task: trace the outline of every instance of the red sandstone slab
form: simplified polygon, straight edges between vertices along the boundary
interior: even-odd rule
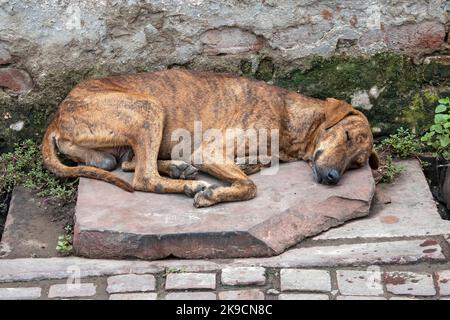
[[[158,259],[170,256],[185,258],[224,258],[269,256],[278,254],[301,240],[343,223],[348,220],[368,215],[371,201],[374,193],[374,182],[369,167],[348,172],[337,186],[320,185],[314,182],[309,166],[303,162],[295,162],[281,165],[277,175],[254,174],[252,178],[258,187],[257,197],[249,201],[220,204],[209,208],[195,208],[192,204],[192,199],[180,194],[129,193],[109,184],[99,181],[81,178],[75,216],[76,220],[74,240],[74,248],[79,255],[94,258],[131,258]],[[132,174],[117,172],[122,177],[131,182]]]

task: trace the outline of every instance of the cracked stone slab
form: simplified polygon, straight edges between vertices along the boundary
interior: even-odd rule
[[[316,240],[342,239],[349,238],[374,238],[443,235],[450,233],[450,221],[444,220],[440,217],[434,200],[422,170],[420,164],[417,160],[407,160],[398,162],[406,169],[393,184],[380,184],[381,192],[389,196],[391,201],[389,204],[380,203],[375,201],[369,217],[368,218],[350,222],[339,228],[332,229],[314,238]]]
[[[305,238],[342,224],[348,220],[368,215],[371,202],[374,192],[374,183],[369,166],[348,172],[337,186],[320,185],[313,181],[311,170],[305,162],[295,162],[280,165],[279,170],[275,175],[257,173],[251,176],[258,188],[258,196],[250,201],[223,203],[212,207],[198,209],[193,207],[191,199],[181,194],[128,193],[108,183],[87,179],[80,180],[75,218],[74,248],[79,255],[94,258],[131,258],[158,259],[170,256],[185,258],[233,258],[270,256],[278,254]],[[131,181],[132,173],[115,172],[126,180]],[[207,176],[200,179],[208,180]]]

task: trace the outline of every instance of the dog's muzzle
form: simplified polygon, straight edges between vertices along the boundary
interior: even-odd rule
[[[313,165],[312,167],[314,179],[319,183],[327,185],[334,185],[338,183],[341,177],[341,175],[339,171],[335,169],[324,168],[320,168],[314,164]]]

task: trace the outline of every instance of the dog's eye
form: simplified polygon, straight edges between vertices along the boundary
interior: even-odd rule
[[[346,136],[346,140],[348,143],[351,139],[351,138],[348,131],[345,131]]]

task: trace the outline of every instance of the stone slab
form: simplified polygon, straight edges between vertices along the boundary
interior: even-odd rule
[[[212,273],[172,273],[167,275],[166,280],[166,289],[169,290],[192,289],[216,289],[216,275]]]
[[[363,266],[381,264],[405,264],[423,261],[447,261],[439,244],[435,241],[430,239],[423,239],[421,240],[406,240],[369,243],[347,244],[340,245],[320,246],[291,249],[276,257],[262,258],[234,259],[233,265],[245,266],[249,265],[253,266],[278,267],[286,268],[307,267],[325,267],[348,266]]]
[[[50,298],[67,298],[88,297],[96,295],[96,285],[92,283],[81,283],[79,284],[57,284],[50,286],[48,296]]]
[[[383,297],[371,296],[338,296],[337,295],[336,300],[385,300],[387,299]]]
[[[42,289],[38,287],[24,287],[22,288],[0,288],[0,300],[28,300],[37,299],[41,297],[41,293]]]
[[[216,293],[212,292],[201,292],[195,291],[197,292],[176,292],[168,293],[165,298],[165,300],[195,300],[199,301],[208,300],[216,300]]]
[[[383,295],[382,278],[382,272],[378,270],[373,272],[369,271],[347,270],[337,270],[337,280],[340,293],[345,296],[379,296]]]
[[[107,287],[106,291],[109,293],[140,292],[153,291],[155,290],[155,277],[152,275],[145,275],[127,274],[125,275],[120,275],[109,277],[107,280]]]
[[[162,272],[164,268],[153,265],[149,262],[143,261],[125,261],[105,260],[87,259],[75,257],[67,257],[65,258],[47,258],[25,259],[0,259],[0,283],[5,282],[17,282],[38,280],[51,279],[64,279],[75,276],[85,277],[98,276],[104,276],[131,273],[139,274],[146,273],[155,273]]]
[[[450,221],[444,220],[440,217],[434,200],[422,170],[420,164],[417,160],[406,160],[398,162],[406,169],[393,184],[379,184],[380,190],[391,198],[391,203],[387,204],[379,203],[375,201],[369,217],[355,221],[350,222],[339,228],[332,229],[314,238],[316,240],[322,240],[352,238],[370,238],[403,237],[450,234]]]
[[[302,291],[323,291],[327,292],[331,291],[331,283],[330,272],[323,270],[313,270],[291,269],[282,269],[280,273],[280,277],[281,289],[283,291],[293,290]]]
[[[223,291],[218,293],[218,299],[221,300],[264,300],[264,294],[261,290],[255,289],[251,289],[247,290],[239,290]]]
[[[441,271],[437,273],[437,281],[439,289],[440,295],[443,296],[450,296],[450,270],[444,270],[446,271]]]
[[[301,240],[343,223],[348,220],[368,215],[374,191],[374,183],[369,166],[348,172],[337,186],[320,185],[313,181],[311,170],[305,162],[295,162],[280,165],[279,171],[274,175],[258,173],[251,176],[258,187],[258,196],[253,200],[242,202],[224,203],[207,208],[194,208],[191,199],[182,194],[128,193],[108,183],[87,179],[80,179],[75,221],[74,248],[79,255],[94,258],[132,258],[158,259],[170,256],[185,258],[225,258],[269,256],[278,254]],[[117,174],[130,182],[133,174],[116,171]]]
[[[227,267],[222,270],[221,275],[221,280],[222,284],[227,285],[235,286],[236,285],[264,285],[266,281],[265,272],[265,268],[261,267]]]
[[[306,293],[300,294],[293,293],[291,294],[281,294],[278,296],[278,300],[329,300],[329,296],[325,294],[310,294]]]
[[[386,284],[386,288],[388,292],[398,295],[427,296],[434,296],[436,292],[432,275],[428,273],[400,272],[390,272],[385,274],[384,279],[384,283]]]
[[[109,298],[109,300],[157,300],[157,294],[155,293],[119,293],[117,294],[111,294]]]

